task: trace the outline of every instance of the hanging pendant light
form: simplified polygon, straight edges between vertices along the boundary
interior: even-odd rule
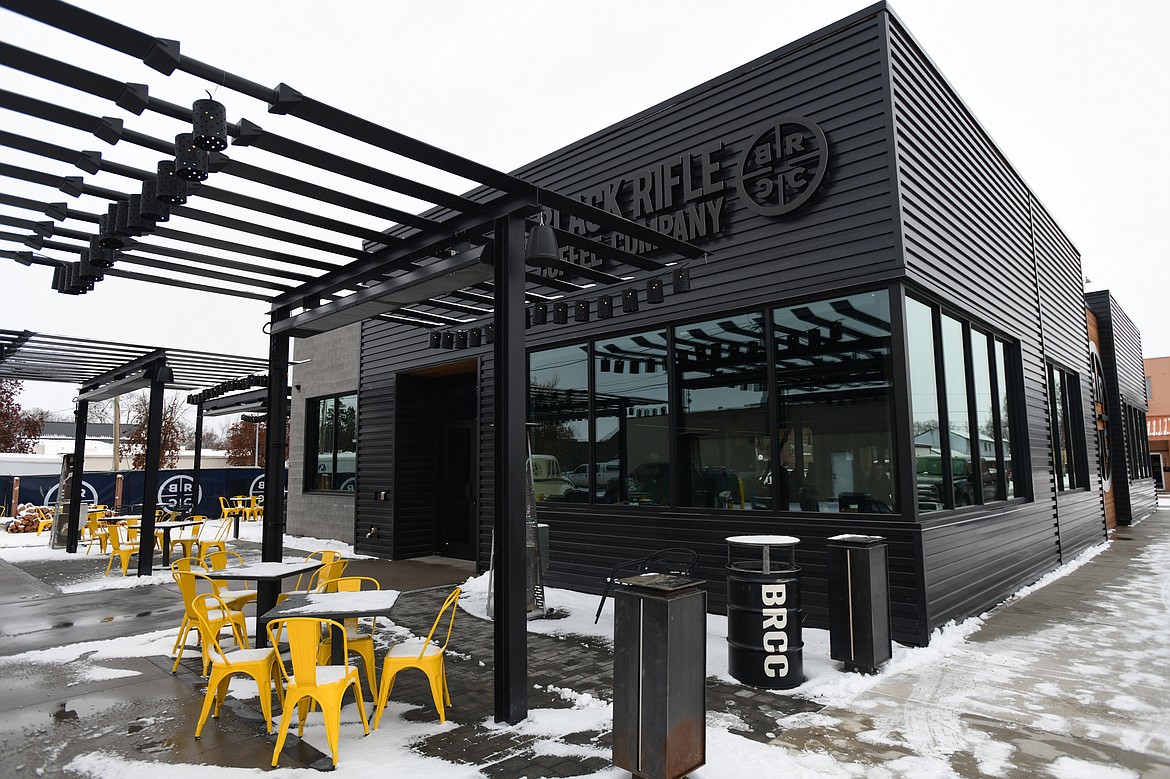
[[[141,192],[141,199],[139,207],[139,213],[143,218],[155,223],[168,221],[170,217],[170,205],[160,200],[157,196],[157,182],[153,180],[143,181]]]
[[[141,214],[142,195],[138,194],[131,194],[127,202],[128,210],[126,222],[127,230],[130,235],[139,236],[152,231],[154,228],[154,222]]]
[[[179,178],[189,181],[204,181],[209,177],[208,164],[208,152],[193,143],[193,137],[191,133],[182,133],[175,136],[175,173]]]
[[[192,106],[193,120],[192,140],[195,146],[208,152],[220,152],[228,147],[226,120],[226,110],[224,105],[210,98],[196,100]]]
[[[119,249],[125,245],[124,237],[116,232],[117,214],[117,204],[113,203],[108,206],[107,213],[99,216],[99,227],[98,242],[100,247],[108,249]]]
[[[555,233],[552,227],[544,223],[544,217],[542,212],[539,224],[535,225],[529,232],[525,255],[525,263],[530,266],[537,267],[545,266],[559,260],[559,248],[557,244]]]
[[[159,200],[169,205],[184,205],[187,201],[187,182],[176,175],[174,160],[165,160],[158,163],[157,170],[156,195]]]

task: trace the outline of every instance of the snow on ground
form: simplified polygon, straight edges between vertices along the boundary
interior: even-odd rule
[[[952,774],[943,754],[914,754],[890,760],[882,766],[844,760],[816,750],[794,750],[750,740],[735,733],[745,726],[733,714],[711,712],[707,724],[707,765],[690,775],[696,779],[742,779],[743,775],[809,777],[932,777]],[[410,747],[430,735],[455,726],[451,723],[412,722],[401,717],[411,706],[390,701],[380,729],[364,739],[352,706],[342,712],[342,768],[351,777],[426,776],[430,779],[468,779],[486,776],[476,768],[416,754]],[[804,629],[804,663],[806,682],[798,689],[774,693],[804,698],[830,706],[843,707],[885,679],[929,666],[941,667],[943,658],[969,649],[966,638],[981,628],[984,617],[975,617],[935,630],[929,648],[893,647],[893,659],[875,675],[843,674],[829,656],[827,630]],[[609,757],[608,750],[565,742],[563,734],[607,728],[612,719],[612,703],[571,689],[550,689],[573,705],[569,709],[532,709],[527,720],[514,726],[486,721],[485,728],[537,738],[533,747],[542,753]],[[169,654],[176,631],[166,630],[125,638],[82,643],[0,658],[0,665],[14,661],[77,664],[76,683],[133,673],[101,665],[107,659]],[[565,618],[528,621],[529,631],[566,638],[578,636],[613,645],[613,603],[608,601],[596,626],[593,622],[598,596],[549,587],[545,601]],[[76,757],[65,768],[83,776],[155,779],[160,765],[97,751]],[[65,556],[64,550],[51,550],[44,535],[0,533],[0,556],[16,564]],[[707,615],[708,674],[734,685],[738,683],[727,674],[726,617]],[[1057,779],[1132,777],[1132,772],[1062,756],[1051,764],[1048,772]],[[959,733],[985,773],[1000,776],[1010,764],[1010,749]],[[470,578],[463,586],[462,608],[480,617],[487,616],[489,574]],[[70,586],[71,591],[113,586],[152,586],[170,575],[103,578]],[[1102,543],[1013,597],[1018,598],[1072,572],[1108,547]],[[305,769],[262,770],[215,767],[217,777],[305,777]],[[331,539],[286,538],[286,546],[307,551],[332,548],[354,557],[352,547]],[[812,711],[785,718],[782,727],[833,727],[833,717]],[[168,764],[165,769],[170,779],[205,777],[208,766]],[[320,718],[306,726],[306,738],[312,743],[326,743]],[[629,773],[610,767],[581,779],[620,779]],[[255,688],[247,682],[233,685],[230,694],[245,699],[256,697]],[[243,523],[242,539],[260,541],[260,523]],[[860,735],[880,742],[891,735],[876,731]],[[382,634],[379,643],[402,637]]]

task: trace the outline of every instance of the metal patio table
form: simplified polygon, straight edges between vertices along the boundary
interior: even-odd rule
[[[297,594],[291,595],[277,606],[257,615],[257,634],[266,633],[266,627],[269,622],[280,619],[299,617],[309,617],[333,620],[340,623],[346,619],[366,617],[388,617],[399,595],[398,590],[366,590],[358,592],[332,592]],[[331,664],[344,664],[342,631],[334,627],[331,645]]]
[[[277,597],[281,591],[283,579],[311,572],[321,567],[323,563],[319,560],[298,560],[279,562],[258,562],[206,573],[209,578],[228,581],[256,581],[257,587],[256,612],[258,616],[256,633],[254,639],[254,647],[267,647],[267,637],[261,616],[272,610],[276,605]]]
[[[203,520],[183,520],[179,521],[170,521],[156,522],[153,528],[157,531],[162,531],[163,535],[162,553],[163,569],[169,569],[170,563],[170,534],[172,530],[195,526],[203,524]]]

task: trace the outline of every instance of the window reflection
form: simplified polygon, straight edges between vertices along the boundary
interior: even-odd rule
[[[669,505],[671,501],[670,423],[666,332],[657,331],[596,341],[594,352],[596,466],[593,471],[595,497],[598,502],[638,505]]]
[[[587,500],[587,492],[569,477],[577,464],[588,463],[589,441],[589,400],[587,352],[584,343],[565,347],[531,353],[529,359],[529,406],[528,419],[533,425],[530,429],[534,494],[538,501]]]
[[[974,497],[981,502],[989,502],[1002,498],[997,465],[997,454],[996,433],[989,356],[989,337],[985,334],[972,329],[971,340],[972,369],[974,384],[974,406],[976,426],[973,436],[978,445],[974,447],[978,462],[974,467],[980,475],[980,486],[973,490]]]
[[[753,313],[675,328],[674,337],[674,359],[678,373],[679,428],[677,481],[680,505],[719,508],[748,508],[751,488],[766,477],[772,444],[767,433],[767,399],[763,313]]]
[[[774,330],[779,427],[778,432],[779,465],[775,493],[783,510],[802,511],[891,512],[896,510],[896,471],[892,440],[891,339],[888,295],[883,290],[774,311]]]
[[[920,513],[944,509],[942,497],[943,472],[940,446],[938,388],[934,340],[933,313],[930,307],[912,298],[906,298],[906,335],[910,373],[910,395],[914,439],[917,498]]]
[[[309,401],[308,419],[311,420],[306,443],[307,455],[305,459],[307,490],[355,490],[357,416],[357,395],[341,396],[314,399]]]

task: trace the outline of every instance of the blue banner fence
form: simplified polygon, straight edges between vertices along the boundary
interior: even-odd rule
[[[265,471],[261,468],[214,468],[200,470],[198,501],[192,501],[194,485],[194,469],[160,470],[157,506],[187,514],[200,514],[212,517],[221,516],[219,497],[248,496],[263,496],[265,485]],[[83,502],[114,507],[117,475],[123,476],[121,505],[127,507],[143,502],[144,472],[130,471],[118,473],[112,472],[85,472],[83,479]],[[41,505],[56,504],[60,478],[55,475],[0,476],[0,501],[13,513],[13,479],[19,478],[19,502]]]

